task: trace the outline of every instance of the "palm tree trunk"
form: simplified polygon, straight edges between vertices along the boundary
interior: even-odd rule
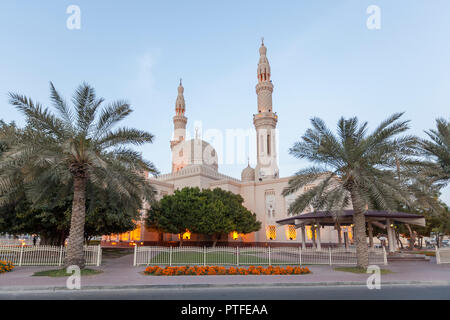
[[[86,188],[87,178],[74,176],[74,192],[72,208],[71,222],[68,242],[67,255],[65,264],[66,266],[75,265],[79,266],[80,268],[84,268],[85,262],[83,246],[84,242],[84,236],[85,214]]]
[[[354,212],[353,218],[354,224],[354,238],[356,246],[357,262],[357,266],[366,270],[368,266],[368,252],[366,232],[366,227],[364,211],[365,206],[358,189],[357,191],[355,187],[351,192],[352,203]]]

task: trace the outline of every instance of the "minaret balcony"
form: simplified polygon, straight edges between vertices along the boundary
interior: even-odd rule
[[[253,115],[253,119],[254,125],[258,127],[268,125],[266,126],[274,127],[276,126],[278,119],[278,117],[276,113],[270,112],[261,112]]]

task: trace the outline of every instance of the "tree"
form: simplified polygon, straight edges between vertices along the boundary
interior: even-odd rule
[[[159,201],[153,202],[147,214],[146,220],[146,224],[148,227],[152,227],[161,232],[176,234],[183,234],[188,230],[192,231],[196,222],[197,214],[200,211],[206,200],[199,188],[189,188],[187,187],[180,190],[175,190],[174,195],[166,195]],[[180,236],[180,244],[182,245],[183,240]]]
[[[450,122],[442,118],[436,119],[436,128],[425,132],[431,140],[426,140],[424,139],[420,140],[418,146],[423,155],[431,161],[421,163],[422,168],[421,172],[430,178],[432,182],[438,185],[439,189],[444,187],[447,185],[450,178]]]
[[[134,230],[137,226],[136,223],[140,218],[140,211],[142,208],[142,201],[139,197],[135,198],[131,197],[126,199],[121,200],[117,193],[101,189],[92,184],[88,184],[86,220],[85,231],[85,239],[89,240],[91,237],[112,234],[118,234]]]
[[[30,130],[26,130],[21,134],[7,136],[7,143],[10,148],[2,157],[0,165],[0,194],[13,187],[11,177],[16,172],[20,172],[29,186],[28,192],[33,203],[45,196],[47,186],[52,186],[52,181],[72,187],[73,195],[66,265],[77,265],[82,268],[85,266],[83,249],[86,212],[86,189],[89,182],[103,189],[114,190],[119,196],[118,201],[125,201],[131,198],[139,198],[144,201],[152,201],[154,190],[145,177],[146,171],[156,175],[157,171],[153,164],[143,159],[141,154],[129,147],[130,144],[139,146],[153,141],[153,135],[144,131],[125,127],[112,129],[133,111],[127,102],[120,100],[103,107],[104,98],[97,98],[95,91],[91,86],[85,83],[79,86],[72,98],[74,107],[70,108],[50,82],[50,99],[57,112],[57,116],[48,109],[26,97],[15,93],[10,93],[10,103],[25,115]]]
[[[207,200],[205,206],[203,207],[193,231],[196,233],[212,236],[213,242],[213,246],[215,246],[220,237],[231,232],[235,231],[239,233],[245,234],[257,231],[261,228],[261,223],[257,221],[256,216],[243,206],[243,199],[240,195],[218,188],[212,190],[206,189],[203,192]]]
[[[243,206],[243,198],[239,195],[237,195],[219,188],[212,190],[186,187],[181,190],[176,190],[174,194],[165,196],[158,202],[153,203],[148,212],[146,222],[148,227],[154,227],[159,231],[176,234],[181,234],[188,230],[194,233],[206,235],[212,237],[214,247],[222,235],[235,231],[244,234],[260,230],[261,224],[256,218],[256,215],[252,213]],[[180,241],[182,245],[182,236]]]
[[[404,162],[399,166],[398,171],[399,179],[404,179],[412,195],[414,200],[411,205],[399,204],[399,208],[403,211],[410,212],[418,212],[426,217],[427,227],[415,227],[414,229],[423,235],[429,235],[432,230],[440,228],[440,220],[445,226],[446,216],[446,205],[439,201],[440,190],[447,185],[450,177],[450,123],[444,119],[440,118],[436,120],[436,128],[425,132],[430,139],[419,139],[415,149],[418,151],[415,158]],[[411,248],[414,241],[414,232],[410,226],[406,225],[410,234],[411,242]]]
[[[63,245],[69,233],[72,202],[72,193],[62,198],[56,198],[54,194],[49,194],[48,198],[42,202],[33,204],[24,197],[12,203],[0,206],[0,233],[7,232],[11,234],[35,234],[39,235],[41,244],[50,245]],[[139,207],[130,203],[117,201],[117,194],[96,187],[89,183],[87,188],[86,207],[86,218],[84,234],[84,238],[87,242],[91,237],[114,233],[121,233],[133,230],[137,227],[135,222],[139,219]]]
[[[401,113],[397,113],[385,120],[371,133],[367,134],[367,122],[359,125],[357,117],[346,119],[342,118],[338,121],[337,135],[333,134],[321,119],[315,117],[311,121],[313,128],[306,131],[301,141],[295,143],[289,152],[296,158],[309,160],[316,165],[298,172],[289,182],[288,187],[282,192],[285,196],[293,193],[308,184],[314,183],[313,187],[296,198],[289,208],[289,213],[300,213],[310,204],[317,210],[326,209],[334,212],[338,217],[343,208],[353,206],[354,236],[357,252],[357,265],[362,268],[368,268],[368,250],[366,237],[365,212],[367,208],[378,208],[386,210],[394,210],[399,203],[406,203],[411,200],[406,186],[396,176],[396,164],[408,158],[416,141],[414,137],[408,136],[398,137],[408,129],[408,121],[400,121]]]

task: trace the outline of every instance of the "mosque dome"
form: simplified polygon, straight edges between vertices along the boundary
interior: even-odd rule
[[[244,181],[255,181],[255,169],[251,168],[249,164],[245,169],[244,168],[241,174],[241,180]]]
[[[218,170],[218,158],[216,150],[207,142],[203,140],[199,139],[190,139],[177,144],[174,148],[172,152],[174,153],[174,167],[180,169],[190,165],[203,165],[208,166],[212,168],[216,171]]]

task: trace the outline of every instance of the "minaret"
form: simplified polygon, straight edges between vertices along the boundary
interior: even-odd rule
[[[180,83],[178,87],[178,94],[175,105],[175,115],[173,118],[174,127],[173,138],[170,143],[172,152],[172,172],[177,171],[183,167],[183,163],[180,163],[180,156],[178,153],[183,151],[176,152],[180,149],[176,146],[186,139],[186,129],[187,119],[185,116],[185,102],[183,92],[184,94],[184,89],[182,85],[182,81],[180,78]]]
[[[260,56],[257,71],[258,84],[256,86],[258,113],[254,115],[253,121],[256,129],[257,139],[257,164],[255,170],[255,179],[258,181],[277,178],[279,177],[279,171],[277,163],[276,133],[277,117],[272,108],[272,101],[273,85],[271,81],[271,71],[269,62],[266,55],[267,49],[264,45],[264,39],[262,39],[262,43],[259,50]]]

